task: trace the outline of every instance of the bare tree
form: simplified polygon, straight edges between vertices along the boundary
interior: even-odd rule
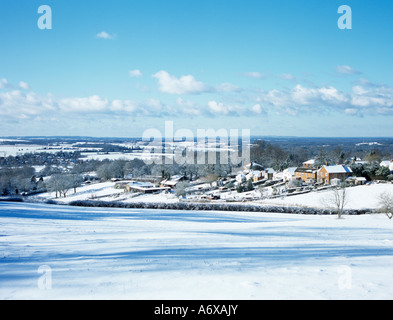
[[[60,197],[62,193],[64,197],[65,199],[67,195],[67,193],[73,186],[72,180],[70,175],[61,175],[61,177],[60,182],[58,186],[59,187]]]
[[[385,213],[389,219],[392,219],[393,217],[393,194],[387,193],[389,192],[383,192],[379,197],[379,203],[381,212]]]
[[[112,178],[112,174],[110,168],[110,163],[104,163],[96,170],[97,176],[98,177],[103,180],[106,181]]]
[[[348,203],[348,200],[347,189],[345,185],[342,186],[334,189],[334,203],[337,210],[338,218],[340,219],[343,213],[345,207]]]
[[[187,188],[190,187],[190,183],[187,181],[182,181],[178,183],[175,188],[175,194],[178,196],[182,196],[186,195],[187,191]]]
[[[69,176],[70,184],[71,186],[74,190],[74,194],[76,193],[76,189],[82,185],[83,181],[83,177],[81,175],[77,174],[72,174],[70,175]]]
[[[219,177],[216,174],[212,173],[213,174],[209,174],[201,178],[201,182],[202,181],[206,183],[209,183],[211,187],[213,186],[213,182],[217,181]]]
[[[46,182],[46,186],[48,190],[48,191],[57,193],[56,194],[56,198],[58,198],[58,194],[60,191],[60,186],[61,174],[55,174],[50,177],[50,179]],[[60,195],[61,197],[61,194]]]
[[[71,176],[71,175],[60,174],[56,174],[51,176],[51,177],[46,184],[48,190],[56,193],[56,197],[57,199],[59,194],[60,198],[63,194],[64,198],[65,198],[69,189],[73,188],[73,182]]]
[[[337,213],[339,219],[341,219],[343,213],[345,208],[348,204],[349,200],[348,198],[347,187],[345,184],[340,185],[342,186],[338,186],[334,188],[332,193],[326,198],[325,203],[328,206],[334,208]]]

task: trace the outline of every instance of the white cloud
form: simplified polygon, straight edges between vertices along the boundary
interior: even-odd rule
[[[114,39],[114,35],[112,35],[106,32],[107,31],[103,31],[97,34],[96,35],[97,38],[102,39],[108,39],[106,40]]]
[[[245,109],[238,106],[234,106],[223,104],[225,103],[214,101],[214,100],[208,102],[208,112],[209,112],[215,115],[227,115],[238,116],[245,113]]]
[[[254,113],[258,114],[262,114],[265,113],[263,109],[260,104],[255,104],[251,109]]]
[[[294,75],[287,73],[282,74],[278,75],[279,78],[285,80],[292,81],[292,82],[296,81],[296,77]]]
[[[97,113],[105,111],[109,106],[109,102],[107,99],[103,99],[97,95],[94,95],[89,97],[83,98],[67,98],[59,100],[59,106],[62,111],[67,112],[74,112],[81,113],[79,112],[90,113]]]
[[[175,77],[163,70],[153,76],[158,80],[159,88],[162,92],[174,94],[195,94],[205,92],[216,92],[218,97],[203,101],[198,96],[198,102],[190,98],[179,97],[171,104],[152,98],[141,101],[118,99],[111,100],[97,95],[93,95],[86,97],[55,98],[51,95],[40,95],[32,91],[26,82],[21,81],[18,86],[10,85],[6,79],[0,79],[0,117],[14,119],[49,119],[53,117],[70,120],[74,118],[93,119],[103,119],[111,116],[120,118],[126,116],[135,117],[139,116],[157,118],[169,116],[174,117],[190,117],[235,116],[253,117],[273,112],[280,114],[287,114],[295,116],[307,112],[323,112],[338,111],[345,115],[360,116],[367,114],[382,114],[388,116],[393,116],[393,87],[376,84],[369,86],[357,84],[349,92],[342,91],[333,86],[310,87],[298,84],[291,88],[275,89],[260,92],[258,97],[247,95],[237,95],[229,97],[221,93],[234,92],[241,89],[227,82],[215,87],[210,87],[190,76]]]
[[[40,114],[48,114],[56,110],[56,104],[50,95],[44,96],[40,96],[33,92],[26,93],[25,91],[17,90],[11,90],[13,91],[0,92],[0,115],[5,116],[22,119],[22,117],[26,119]]]
[[[218,103],[215,101],[209,101],[208,104],[209,108],[213,113],[217,113],[226,114],[228,113],[228,109],[225,107],[223,103]]]
[[[221,92],[240,92],[241,90],[241,88],[230,83],[222,83],[222,84],[216,87],[216,91]]]
[[[387,108],[393,110],[393,88],[384,86],[367,88],[360,86],[354,86],[352,89],[351,101],[351,105],[355,107],[364,108],[380,108],[376,111],[384,110],[382,113],[386,113]]]
[[[138,107],[137,103],[133,102],[135,101],[127,100],[113,100],[110,104],[108,109],[114,112],[121,112],[132,113],[137,111]]]
[[[29,85],[25,82],[24,81],[20,81],[19,83],[19,87],[22,89],[26,90],[30,90],[31,89]]]
[[[349,66],[345,65],[338,65],[340,66],[336,66],[336,70],[338,73],[348,75],[361,74],[362,72],[356,70]]]
[[[273,107],[276,112],[281,113],[288,113],[296,116],[301,110],[310,111],[338,110],[350,115],[360,115],[365,112],[377,114],[389,114],[393,113],[393,88],[384,86],[367,88],[360,86],[354,86],[351,92],[347,93],[343,92],[332,86],[316,87],[310,88],[298,84],[290,90],[279,90],[275,89],[262,93],[257,100],[268,106]]]
[[[129,72],[129,76],[132,77],[142,77],[143,75],[141,71],[137,69],[133,70],[130,70]]]
[[[250,78],[258,79],[262,79],[265,78],[265,75],[259,72],[247,72],[242,74],[245,75],[243,76]]]
[[[318,88],[311,88],[313,89],[302,87],[302,90],[304,94],[305,99],[309,98],[309,100],[305,103],[309,105],[315,104],[325,106],[323,105],[332,106],[338,106],[338,107],[346,105],[349,101],[349,96],[346,94],[331,86],[327,87]],[[295,87],[298,88],[302,86],[298,85]]]
[[[7,79],[3,78],[1,79],[0,80],[0,89],[4,89],[8,87],[8,83]]]
[[[181,112],[187,115],[195,115],[193,116],[201,115],[201,110],[196,103],[189,101],[183,99],[179,97],[176,101],[177,105],[181,107]]]
[[[183,94],[198,94],[206,92],[213,92],[212,88],[201,82],[196,80],[192,75],[181,76],[180,79],[174,76],[165,71],[160,71],[153,75],[153,78],[156,78],[158,81],[160,91],[165,93],[182,95]]]
[[[346,110],[344,111],[346,115],[359,116],[360,116],[360,113],[358,109],[354,108],[346,108],[348,109],[344,109]]]
[[[275,89],[272,90],[262,96],[261,100],[267,102],[276,107],[286,107],[290,106],[303,107],[338,106],[344,105],[349,102],[349,97],[344,93],[331,86],[330,87],[310,88],[298,84],[291,91],[282,91]]]

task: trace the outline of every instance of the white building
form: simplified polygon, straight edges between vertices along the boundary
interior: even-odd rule
[[[285,169],[283,172],[283,178],[284,182],[291,181],[294,179],[295,175],[295,170],[298,168],[296,167],[292,167]]]
[[[240,173],[238,175],[237,173],[236,180],[238,183],[242,183],[246,181],[247,179],[245,175],[246,174]]]
[[[385,167],[389,168],[390,171],[393,171],[393,160],[389,160],[391,161],[382,161],[380,164],[381,167]]]

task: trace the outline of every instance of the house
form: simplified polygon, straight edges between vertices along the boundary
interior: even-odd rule
[[[176,186],[179,182],[187,180],[185,176],[179,175],[175,175],[177,176],[174,176],[170,179],[166,179],[161,182],[161,186],[164,187],[175,188]]]
[[[284,182],[291,181],[295,176],[295,170],[298,168],[296,167],[292,167],[285,169],[283,172],[283,178]]]
[[[362,158],[357,157],[353,157],[349,159],[349,161],[351,164],[355,164],[364,165],[368,163],[367,161],[360,159]]]
[[[149,194],[170,190],[170,187],[158,187],[154,186],[151,182],[129,182],[126,187],[126,191],[129,192],[133,191],[140,192],[145,194]]]
[[[393,160],[389,160],[391,161],[382,161],[380,164],[381,167],[385,167],[389,168],[390,171],[393,171]]]
[[[303,167],[308,168],[314,168],[316,160],[315,159],[311,159],[307,161],[302,163]]]
[[[317,171],[317,178],[318,182],[327,184],[331,184],[333,179],[339,179],[343,181],[352,175],[352,170],[348,167],[342,165],[326,166],[326,165]]]
[[[124,179],[128,180],[133,179],[133,174],[129,174],[125,175]]]
[[[238,182],[240,184],[246,181],[247,181],[246,175],[244,173],[240,172],[241,173],[237,174],[235,179],[237,183]]]
[[[365,177],[356,177],[355,180],[355,184],[358,185],[362,185],[366,184],[367,180]]]
[[[264,173],[263,171],[255,170],[249,170],[249,171],[245,176],[245,177],[247,181],[251,179],[253,182],[257,182],[263,179],[264,177]]]
[[[342,180],[338,178],[332,178],[330,182],[332,186],[340,186],[342,182]]]
[[[275,172],[274,172],[273,176],[273,180],[277,181],[281,181],[280,180],[282,181],[284,178],[283,172],[277,171]]]
[[[276,171],[272,168],[268,168],[264,170],[264,178],[268,180],[273,180],[273,176],[275,172]]]
[[[316,180],[317,180],[317,169],[314,169],[310,167],[299,167],[295,169],[294,174],[295,179],[298,178],[305,182],[311,180],[311,179]]]
[[[244,170],[264,170],[264,167],[261,165],[255,162],[250,162],[250,163],[244,166]]]

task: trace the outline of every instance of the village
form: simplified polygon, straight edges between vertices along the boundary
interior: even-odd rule
[[[348,187],[370,184],[366,178],[354,176],[350,167],[343,165],[325,165],[320,168],[314,166],[316,160],[312,159],[303,163],[302,167],[291,167],[281,171],[276,171],[272,168],[265,168],[260,164],[253,162],[245,166],[236,173],[229,174],[226,178],[217,178],[217,180],[199,179],[195,181],[188,181],[187,177],[180,175],[176,175],[157,184],[147,181],[119,181],[114,180],[116,189],[123,189],[125,193],[141,195],[152,194],[174,194],[182,201],[212,201],[216,200],[233,201],[246,201],[277,198],[285,196],[291,196],[343,186]],[[387,168],[393,173],[393,160],[389,161],[383,161],[380,165]],[[378,180],[374,183],[387,183],[387,181]]]
[[[291,167],[278,172],[272,168],[265,168],[256,162],[252,162],[225,177],[221,177],[214,175],[205,176],[192,181],[186,176],[178,174],[158,181],[148,176],[135,178],[130,174],[122,178],[113,178],[106,181],[95,180],[82,183],[73,191],[69,191],[66,197],[57,196],[54,191],[32,196],[32,199],[43,199],[68,204],[78,201],[90,201],[110,203],[120,202],[125,204],[138,203],[159,203],[163,204],[190,203],[221,204],[225,203],[285,206],[298,206],[306,208],[318,208],[325,209],[329,204],[325,201],[334,190],[345,188],[352,194],[348,208],[358,209],[369,208],[373,210],[380,208],[379,196],[386,192],[393,195],[393,186],[392,181],[384,180],[367,181],[365,177],[356,176],[349,165],[324,165],[320,167],[316,166],[315,159],[310,159],[298,167]],[[380,162],[380,167],[386,171],[393,172],[393,160]],[[356,159],[352,163],[361,162],[363,160]]]

